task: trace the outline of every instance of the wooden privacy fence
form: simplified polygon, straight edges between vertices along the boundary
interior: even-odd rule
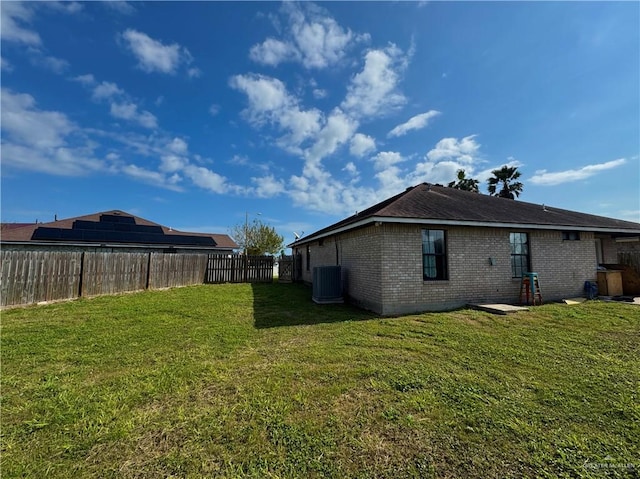
[[[237,255],[180,254],[108,252],[2,251],[0,277],[0,306],[24,305],[42,302],[119,293],[124,292],[208,283],[237,282],[271,282],[273,278],[273,258]]]
[[[247,256],[240,254],[235,255],[209,255],[208,261],[207,274],[205,281],[207,283],[222,283],[229,282],[233,283],[244,282],[273,282],[273,270],[274,258],[271,256]]]
[[[0,274],[0,306],[30,304],[42,301],[64,299],[77,297],[80,290],[80,283],[82,263],[82,252],[21,252],[1,251],[2,268]]]

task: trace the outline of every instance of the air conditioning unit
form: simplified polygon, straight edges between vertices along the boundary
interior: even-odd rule
[[[314,302],[320,304],[343,303],[343,299],[341,273],[341,266],[323,266],[313,268],[312,298]]]

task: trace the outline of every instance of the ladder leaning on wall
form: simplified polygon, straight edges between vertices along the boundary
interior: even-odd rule
[[[524,273],[521,281],[520,296],[520,304],[526,304],[539,305],[543,303],[539,282],[538,275],[539,274],[530,272],[528,273]]]

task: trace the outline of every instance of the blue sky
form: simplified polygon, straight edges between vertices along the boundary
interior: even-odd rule
[[[271,224],[291,243],[294,231],[310,233],[420,182],[447,183],[460,168],[482,181],[483,192],[491,170],[506,164],[519,166],[525,188],[520,200],[640,222],[640,4],[636,2],[391,2],[276,3],[272,2],[139,2],[2,3],[1,47],[2,67],[2,222],[48,221],[118,208],[180,230],[226,233],[248,215]]]

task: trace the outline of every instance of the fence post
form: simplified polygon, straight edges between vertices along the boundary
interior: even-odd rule
[[[81,254],[80,263],[80,273],[78,291],[78,297],[80,298],[82,297],[83,289],[83,284],[85,268],[85,254],[84,250]]]
[[[246,284],[248,277],[248,257],[245,249],[244,260],[244,276],[243,280]]]
[[[151,252],[148,253],[147,264],[147,271],[145,285],[145,290],[148,290],[150,286],[151,266]]]

